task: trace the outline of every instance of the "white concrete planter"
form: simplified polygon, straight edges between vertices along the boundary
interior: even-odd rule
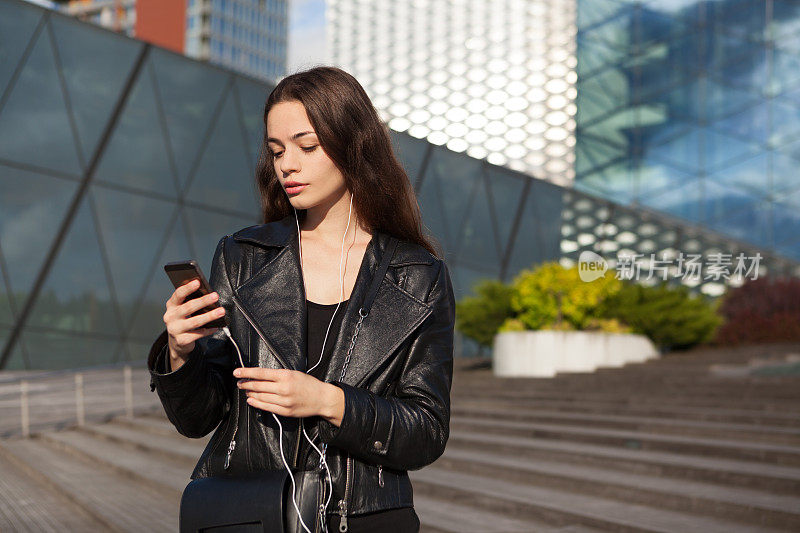
[[[624,333],[612,333],[592,331],[569,331],[535,330],[537,331],[505,332],[497,334],[494,339],[493,354],[493,372],[495,376],[512,377],[551,377],[560,372],[591,372],[601,367],[619,367],[631,362],[642,362],[659,356],[658,350],[645,335]]]

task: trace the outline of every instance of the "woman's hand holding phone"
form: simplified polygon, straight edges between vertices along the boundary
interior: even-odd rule
[[[185,363],[195,346],[195,340],[215,333],[220,328],[214,327],[206,328],[200,327],[225,315],[225,309],[221,306],[210,311],[196,316],[189,316],[193,313],[217,301],[218,293],[214,292],[186,301],[186,297],[196,291],[200,286],[200,281],[195,279],[177,288],[166,302],[166,311],[163,317],[168,334],[168,341],[171,370],[176,370]]]

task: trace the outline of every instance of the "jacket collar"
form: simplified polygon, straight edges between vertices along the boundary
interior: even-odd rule
[[[307,329],[306,294],[301,272],[296,223],[293,214],[278,221],[243,228],[233,234],[234,240],[269,247],[277,247],[278,251],[266,264],[235,288],[236,295],[258,331],[283,367],[302,371],[306,371]],[[402,289],[387,276],[382,281],[370,312],[363,320],[343,381],[355,387],[373,371],[378,371],[386,360],[397,348],[431,313],[432,306],[421,301]],[[332,360],[325,373],[323,381],[339,380],[347,352],[359,318],[359,308],[368,290],[390,236],[384,232],[375,231],[367,247],[334,344]],[[432,256],[419,247],[404,246],[401,240],[389,266],[398,266],[413,263],[433,263]]]

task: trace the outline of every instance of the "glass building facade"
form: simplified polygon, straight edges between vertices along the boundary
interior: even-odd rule
[[[288,0],[187,0],[185,53],[190,57],[208,61],[213,64],[225,67],[261,80],[272,82],[284,76],[286,69],[288,26]]]
[[[162,330],[165,302],[174,289],[162,269],[166,262],[195,258],[207,274],[218,238],[261,221],[253,172],[263,134],[263,104],[273,86],[17,0],[0,0],[0,369],[52,369],[144,359],[155,336]],[[442,246],[458,299],[470,294],[475,281],[486,278],[510,280],[521,270],[552,259],[572,265],[583,251],[608,252],[627,250],[642,254],[671,249],[756,254],[753,247],[695,226],[550,183],[400,132],[391,132],[395,149],[415,187],[427,229]],[[762,264],[770,272],[798,273],[797,262],[763,252]],[[457,334],[457,355],[472,355],[477,347]],[[697,290],[715,285],[710,279]]]
[[[608,0],[578,0],[576,188],[623,203],[656,210],[790,257],[800,259],[800,180],[797,169],[800,164],[800,2],[777,0],[664,0],[642,1]]]

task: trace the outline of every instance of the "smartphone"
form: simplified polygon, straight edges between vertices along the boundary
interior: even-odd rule
[[[176,288],[177,288],[195,279],[200,279],[200,287],[195,291],[187,296],[184,301],[200,297],[213,292],[206,278],[195,260],[171,262],[164,265],[164,270]],[[208,322],[200,327],[205,328],[224,327],[229,326],[226,315]],[[196,316],[220,307],[219,299],[211,304],[194,312],[189,316]]]

